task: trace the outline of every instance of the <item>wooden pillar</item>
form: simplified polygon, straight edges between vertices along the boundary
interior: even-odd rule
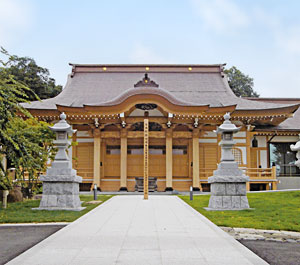
[[[94,180],[94,184],[96,184],[98,188],[100,188],[101,170],[100,171],[101,155],[101,141],[100,132],[99,130],[95,130],[94,135]]]
[[[173,163],[172,150],[172,131],[171,129],[167,129],[166,134],[166,191],[171,191],[173,190],[172,179],[172,167]]]
[[[249,191],[250,191],[250,182],[246,182],[246,190]]]
[[[193,147],[193,189],[196,190],[200,190],[199,173],[199,129],[194,129],[193,132],[193,137],[192,141]]]
[[[277,190],[277,182],[276,177],[277,178],[276,170],[276,166],[272,166],[272,179],[276,180],[272,182],[272,190]]]
[[[121,145],[120,165],[120,190],[127,191],[127,131],[124,129],[122,129],[121,132]]]
[[[251,168],[251,134],[249,130],[247,128],[246,133],[246,147],[247,163],[247,168]]]
[[[217,146],[218,150],[218,154],[217,152],[218,156],[217,159],[218,163],[220,163],[221,157],[221,147],[219,143],[221,142],[221,134],[219,134],[221,133],[217,134],[217,140],[218,148]]]
[[[192,143],[192,139],[188,139],[188,146],[189,162],[189,178],[192,179],[193,173],[193,166],[192,168],[193,160],[193,152]]]
[[[247,164],[247,168],[251,168],[251,137],[250,128],[246,128],[246,150]],[[246,190],[249,191],[250,191],[250,181],[246,183]]]

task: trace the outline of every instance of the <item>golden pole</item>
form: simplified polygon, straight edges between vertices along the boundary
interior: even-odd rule
[[[144,119],[144,199],[147,200],[148,200],[148,183],[149,165],[149,121],[148,119]]]

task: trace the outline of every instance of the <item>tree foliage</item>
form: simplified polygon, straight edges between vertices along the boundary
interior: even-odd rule
[[[254,85],[253,78],[250,77],[242,72],[234,66],[224,71],[227,74],[229,85],[232,90],[236,96],[241,97],[259,97],[258,93],[254,91]]]
[[[16,168],[17,173],[20,177],[25,170],[29,172],[29,175],[34,176],[36,172],[44,169],[48,157],[54,150],[51,144],[54,136],[50,129],[48,128],[46,123],[41,123],[34,119],[29,112],[20,105],[21,102],[28,102],[30,97],[36,99],[38,99],[37,95],[28,87],[22,82],[17,80],[8,67],[9,63],[0,60],[0,162],[2,157],[5,156]],[[0,186],[5,189],[11,188],[12,184],[8,177],[8,172],[1,163],[0,164]],[[1,51],[7,54],[5,50]],[[23,118],[20,117],[22,114]]]
[[[19,151],[18,143],[13,140],[7,130],[9,124],[12,120],[16,118],[18,112],[29,118],[32,117],[28,111],[22,107],[19,103],[22,102],[28,102],[28,94],[32,94],[32,96],[37,97],[30,89],[22,83],[16,80],[12,74],[8,71],[6,62],[0,60],[0,145],[3,149],[8,143],[14,146],[15,150]]]
[[[16,152],[15,147],[9,144],[5,146],[5,153],[8,158],[15,169],[16,178],[22,184],[23,188],[26,187],[29,192],[27,195],[31,195],[34,185],[37,185],[37,177],[46,170],[48,158],[53,159],[56,151],[52,142],[56,135],[49,129],[47,122],[39,122],[32,118],[24,120],[21,118],[14,118],[9,124],[7,128],[8,133],[14,141],[18,143],[18,152]]]
[[[9,55],[2,47],[2,53],[8,57],[8,61],[6,63],[6,69],[10,75],[14,76],[14,79],[30,88],[40,99],[44,99],[53,97],[59,94],[62,89],[62,85],[55,85],[55,79],[50,77],[49,69],[41,67],[36,64],[35,60],[29,57],[21,57],[14,55]],[[30,93],[27,94],[29,101],[36,100],[36,98]]]

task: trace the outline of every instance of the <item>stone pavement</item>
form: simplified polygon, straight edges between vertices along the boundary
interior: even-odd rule
[[[191,264],[228,265],[267,264],[267,263],[193,209],[176,196],[150,196],[148,201],[143,200],[142,196],[125,196],[115,196],[68,226],[62,229],[8,263],[9,265],[18,264],[42,265],[63,264],[100,264],[104,265],[121,264],[136,264],[140,265],[153,264],[187,265]]]

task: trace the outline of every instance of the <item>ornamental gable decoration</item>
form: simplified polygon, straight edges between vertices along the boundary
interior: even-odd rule
[[[159,85],[154,81],[149,78],[147,73],[145,73],[145,75],[143,79],[137,82],[134,86],[135,88],[138,87],[159,87]]]

